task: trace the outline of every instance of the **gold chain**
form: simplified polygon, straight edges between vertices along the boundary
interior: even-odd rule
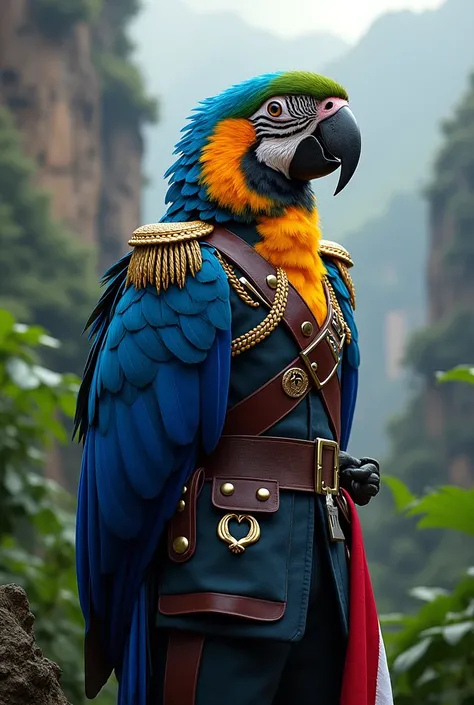
[[[289,287],[288,277],[282,268],[278,267],[276,270],[277,283],[275,297],[271,309],[265,319],[255,327],[247,333],[240,336],[232,341],[232,358],[250,349],[265,339],[277,328],[283,317],[286,309],[288,297]]]
[[[226,274],[230,284],[241,300],[248,305],[254,308],[256,308],[260,306],[259,302],[254,300],[248,293],[239,280],[230,264],[223,258],[219,252],[215,252]]]
[[[338,318],[346,333],[346,340],[347,344],[350,344],[352,337],[352,333],[349,326],[346,322],[344,317],[340,306],[333,288],[328,278],[329,277],[325,277],[325,282],[328,288],[330,298],[332,306]]]

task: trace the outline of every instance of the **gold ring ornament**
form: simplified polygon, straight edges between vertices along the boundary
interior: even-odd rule
[[[240,555],[244,552],[246,547],[256,543],[260,537],[260,527],[256,519],[249,515],[238,515],[233,513],[225,515],[220,521],[217,530],[218,535],[221,540],[228,544],[229,550],[236,555]],[[249,531],[247,535],[241,539],[237,539],[229,532],[229,524],[231,520],[235,520],[240,524],[244,521],[248,522],[249,526]]]

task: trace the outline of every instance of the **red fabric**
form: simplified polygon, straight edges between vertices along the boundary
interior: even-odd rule
[[[345,491],[344,493],[349,506],[351,518],[350,573],[350,596],[349,635],[341,699],[341,705],[373,705],[392,702],[391,691],[375,601],[363,541],[362,529],[355,505]],[[380,677],[382,671],[382,684],[377,682]]]

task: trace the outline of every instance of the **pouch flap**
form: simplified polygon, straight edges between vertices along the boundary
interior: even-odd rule
[[[215,476],[213,480],[212,495],[212,503],[216,508],[231,511],[247,513],[275,513],[279,507],[279,483],[274,480],[241,478],[228,476],[224,477]]]
[[[158,603],[158,609],[161,614],[168,616],[202,613],[216,613],[236,617],[247,620],[261,622],[270,622],[279,621],[284,615],[286,607],[286,602],[277,602],[235,595],[210,592],[206,593],[192,593],[177,595],[160,595]]]

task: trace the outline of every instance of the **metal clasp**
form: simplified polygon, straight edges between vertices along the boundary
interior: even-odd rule
[[[340,353],[345,342],[346,334],[344,333],[339,343],[336,340],[330,331],[326,330],[324,334],[313,341],[305,350],[301,351],[300,356],[307,368],[314,383],[318,390],[325,386],[334,375],[336,373],[340,360]],[[328,375],[324,380],[321,381],[317,373],[317,364],[310,361],[309,356],[316,346],[323,343],[325,338],[329,346],[335,362],[334,366]]]
[[[315,442],[316,443],[315,464],[315,489],[317,494],[334,495],[339,495],[339,444],[335,441],[317,438]],[[334,453],[332,487],[326,487],[323,477],[323,472],[324,450],[329,449]]]

